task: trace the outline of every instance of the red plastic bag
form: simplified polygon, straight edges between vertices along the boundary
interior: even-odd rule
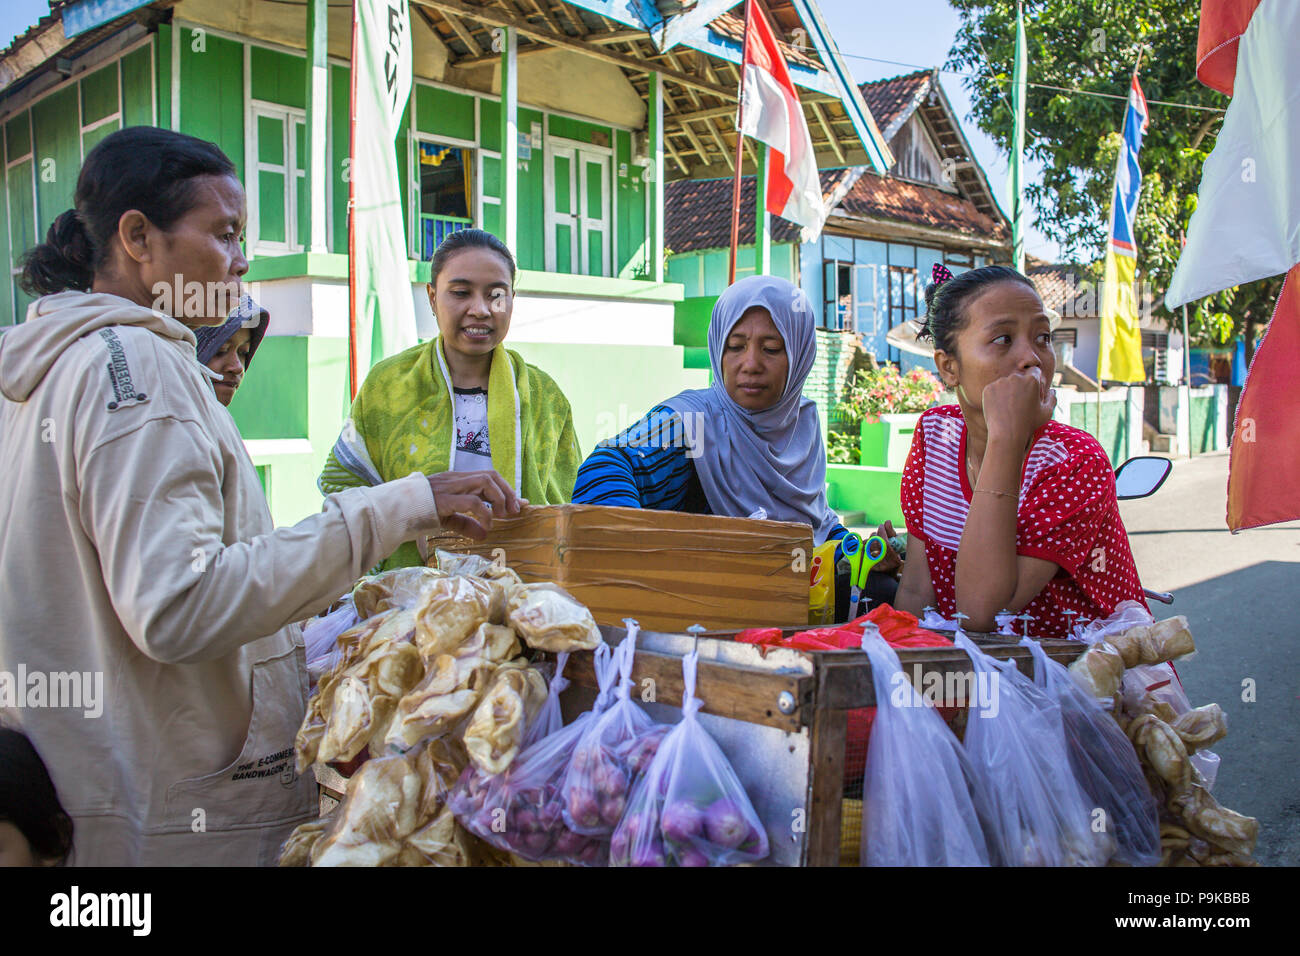
[[[735,641],[759,645],[818,651],[860,649],[866,621],[876,626],[883,639],[893,648],[952,647],[954,642],[944,636],[920,627],[915,615],[881,604],[869,613],[850,622],[805,630],[783,638],[780,628],[751,628],[737,634]],[[847,729],[845,775],[846,782],[860,780],[864,773],[871,728],[875,717],[875,707],[847,710]],[[957,711],[957,707],[939,707],[939,713],[949,723]]]

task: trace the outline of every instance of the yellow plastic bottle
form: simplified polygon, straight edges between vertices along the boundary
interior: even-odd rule
[[[832,539],[816,547],[813,552],[810,569],[809,625],[821,625],[833,623],[835,616],[835,597],[834,582],[835,578],[834,555],[838,541]]]

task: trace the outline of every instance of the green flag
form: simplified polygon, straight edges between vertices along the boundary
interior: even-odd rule
[[[1025,118],[1027,91],[1027,53],[1022,4],[1017,2],[1016,40],[1013,81],[1014,147],[1010,160],[1009,181],[1011,196],[1011,213],[1013,256],[1013,265],[1019,271],[1024,272],[1025,256],[1024,245],[1027,215],[1024,196],[1024,170]]]
[[[350,199],[352,203],[349,223],[350,355],[353,395],[367,372],[376,362],[418,343],[395,144],[395,140],[412,85],[411,31],[407,0],[355,0],[352,52]]]

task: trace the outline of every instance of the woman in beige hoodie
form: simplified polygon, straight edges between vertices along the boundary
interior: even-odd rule
[[[0,714],[21,726],[44,757],[78,834],[74,864],[271,864],[290,829],[315,814],[316,784],[294,774],[293,739],[306,707],[307,675],[298,621],[317,613],[402,542],[443,527],[482,538],[493,514],[516,513],[521,502],[495,471],[408,477],[327,497],[320,514],[276,530],[239,433],[196,359],[193,327],[220,323],[228,309],[213,292],[235,293],[247,266],[241,247],[246,201],[232,163],[215,145],[166,130],[136,126],[108,136],[87,156],[77,184],[74,210],[61,215],[25,263],[24,284],[37,295],[24,323],[0,335],[0,575]]]

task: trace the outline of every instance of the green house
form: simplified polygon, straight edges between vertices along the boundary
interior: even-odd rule
[[[413,87],[396,146],[418,330],[423,339],[437,333],[424,289],[433,248],[449,233],[472,224],[498,234],[516,253],[520,269],[509,345],[551,374],[569,396],[583,450],[628,424],[663,397],[707,382],[707,371],[690,367],[674,337],[674,310],[684,286],[665,279],[665,186],[668,178],[723,176],[735,160],[734,118],[743,26],[734,0],[688,3],[639,0],[412,1],[408,11],[413,42]],[[230,409],[261,475],[277,522],[292,522],[320,508],[314,481],[347,411],[347,223],[351,10],[346,4],[268,0],[63,0],[0,54],[0,118],[4,198],[0,208],[0,325],[24,321],[29,299],[16,282],[21,257],[71,203],[80,162],[99,139],[127,125],[156,124],[214,141],[234,160],[248,195],[249,291],[272,312],[271,329]],[[767,4],[811,124],[824,131],[818,162],[886,168],[889,151],[811,0],[778,0]],[[745,164],[752,171],[763,157],[746,145]]]

